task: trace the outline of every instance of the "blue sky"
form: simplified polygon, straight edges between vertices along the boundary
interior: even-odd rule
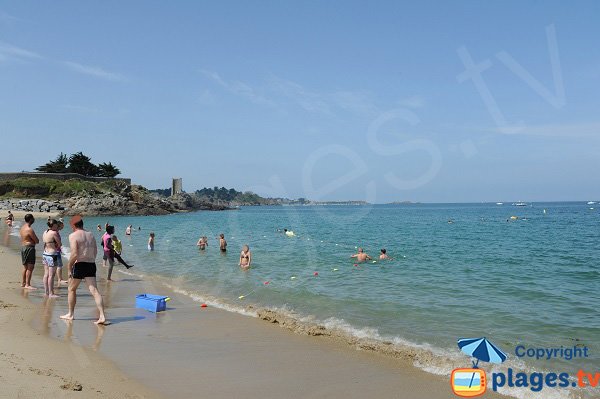
[[[303,197],[326,200],[365,199],[376,203],[403,200],[434,202],[577,200],[600,200],[600,52],[599,3],[591,1],[423,2],[310,1],[294,2],[109,1],[97,2],[63,1],[49,2],[0,1],[0,130],[3,143],[2,171],[31,170],[62,153],[85,152],[96,162],[113,161],[127,177],[150,188],[169,187],[171,177],[182,177],[186,191],[218,185],[274,196]]]

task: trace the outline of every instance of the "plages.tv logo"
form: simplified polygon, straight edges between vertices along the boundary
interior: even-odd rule
[[[484,337],[482,338],[467,338],[458,340],[458,347],[466,354],[476,359],[476,362],[472,362],[472,368],[457,368],[452,371],[450,382],[454,394],[461,397],[476,397],[484,394],[486,390],[487,380],[485,371],[478,368],[479,361],[494,363],[501,363],[505,361],[508,356],[492,343]]]

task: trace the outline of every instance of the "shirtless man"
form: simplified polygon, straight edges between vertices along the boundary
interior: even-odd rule
[[[35,245],[39,243],[39,240],[35,232],[31,226],[35,221],[35,220],[32,214],[26,214],[24,218],[25,223],[20,230],[20,235],[22,247],[21,252],[23,268],[22,277],[22,282],[21,286],[26,289],[33,290],[37,288],[31,286],[31,279],[35,264],[36,258]]]
[[[100,325],[106,325],[110,323],[105,319],[104,307],[102,297],[97,289],[96,278],[96,269],[95,260],[97,253],[97,245],[93,234],[83,229],[83,219],[78,215],[71,218],[71,226],[74,232],[69,235],[69,240],[71,251],[71,255],[67,266],[70,279],[68,290],[68,300],[69,312],[59,318],[69,320],[73,320],[76,301],[76,292],[81,280],[85,280],[89,290],[94,298],[99,314],[99,319],[93,323]]]
[[[226,252],[227,243],[226,241],[223,233],[221,233],[220,236],[219,241],[220,251],[224,253],[225,252]]]
[[[364,253],[362,248],[358,248],[358,253],[351,256],[351,258],[356,258],[358,262],[365,262],[366,260],[370,260],[372,259],[368,254]]]

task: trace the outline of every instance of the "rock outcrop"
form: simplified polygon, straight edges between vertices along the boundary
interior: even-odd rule
[[[13,199],[9,200],[0,200],[0,209],[5,210],[15,210],[29,212],[60,212],[65,210],[65,205],[59,202],[50,201],[41,199],[30,199],[20,200]]]
[[[141,186],[127,184],[123,182],[118,182],[109,190],[96,189],[80,192],[76,195],[55,201],[37,199],[17,200],[6,200],[0,201],[0,209],[8,209],[41,212],[58,212],[66,216],[78,214],[86,216],[109,215],[161,215],[198,210],[225,210],[229,208],[200,200],[196,197],[185,193],[166,198],[157,197]]]

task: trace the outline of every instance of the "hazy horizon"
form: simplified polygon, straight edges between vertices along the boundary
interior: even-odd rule
[[[306,198],[322,201],[363,200],[372,203],[407,201],[429,203],[576,201],[600,200],[598,162],[600,151],[600,49],[597,44],[600,3],[587,0],[573,4],[558,2],[391,2],[304,2],[150,3],[141,1],[89,3],[58,1],[50,3],[0,1],[0,130],[5,144],[0,169],[10,171],[33,170],[61,153],[85,152],[96,163],[111,162],[136,183],[152,189],[170,187],[172,177],[182,177],[185,190],[222,186],[269,197]]]

